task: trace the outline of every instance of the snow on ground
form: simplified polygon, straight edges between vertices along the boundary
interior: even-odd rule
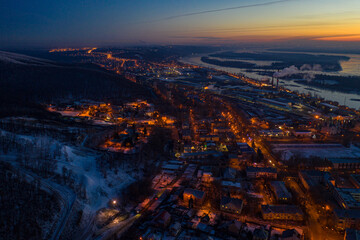
[[[0,51],[0,61],[8,63],[11,63],[25,65],[43,65],[43,66],[47,65],[51,65],[51,61],[49,60],[37,58],[21,54],[8,52]]]
[[[261,199],[264,198],[262,194],[254,192],[246,192],[253,197]]]
[[[92,120],[92,123],[95,125],[115,125],[115,123],[102,120]]]
[[[69,111],[71,110],[66,110],[62,111],[56,111],[59,113],[63,116],[71,117],[75,117],[80,116],[78,115],[82,112],[81,111],[77,111],[73,110]]]
[[[63,161],[58,163],[57,173],[62,174],[62,168],[65,167],[72,170],[77,177],[77,182],[83,184],[86,189],[88,201],[87,204],[94,210],[96,210],[106,206],[109,200],[116,197],[119,190],[133,181],[133,178],[128,174],[120,170],[116,174],[113,172],[108,172],[106,178],[100,172],[96,165],[96,158],[100,156],[95,153],[87,153],[85,149],[79,149],[69,146],[63,146],[63,151],[68,155],[69,162]]]
[[[282,234],[284,230],[279,228],[275,228],[273,227],[271,232],[271,236],[273,236],[278,235],[278,236],[282,235]]]
[[[96,152],[90,149],[73,146],[68,145],[46,136],[32,136],[15,134],[16,138],[16,141],[24,144],[29,143],[34,143],[38,148],[46,146],[52,152],[51,156],[55,155],[56,149],[60,149],[60,154],[53,159],[57,162],[57,169],[54,171],[61,175],[64,167],[71,170],[75,177],[75,184],[82,184],[86,189],[87,200],[83,203],[87,205],[87,209],[94,211],[107,206],[108,201],[116,196],[120,189],[134,181],[133,177],[128,173],[120,169],[119,168],[116,174],[112,171],[106,171],[106,179],[97,167],[96,160],[100,155]],[[0,136],[10,132],[0,130]]]
[[[274,144],[273,152],[280,152],[282,160],[289,160],[293,156],[297,156],[295,155],[301,156],[307,158],[311,157],[332,158],[355,158],[360,157],[360,149],[353,145],[349,148],[347,148],[339,144],[327,144],[327,147],[321,147],[320,143],[318,147],[311,147],[311,145],[303,144],[303,146],[294,148],[290,146],[291,147],[281,144]]]

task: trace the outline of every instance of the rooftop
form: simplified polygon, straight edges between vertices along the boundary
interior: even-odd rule
[[[346,229],[345,240],[360,240],[360,231],[355,229]]]
[[[262,205],[261,208],[262,208],[262,212],[267,214],[270,213],[278,213],[295,214],[303,214],[302,210],[297,206],[295,205]]]
[[[252,166],[246,168],[247,173],[248,172],[264,172],[273,173],[277,173],[277,170],[275,168],[267,167],[250,167]]]
[[[327,159],[333,163],[333,164],[336,163],[360,163],[360,158],[329,158]]]
[[[167,164],[161,167],[164,169],[173,170],[177,170],[181,168],[181,165],[173,164]]]
[[[345,218],[360,219],[360,209],[335,209],[334,211],[335,215],[339,218]]]
[[[222,186],[224,187],[228,187],[241,188],[241,183],[237,182],[226,181],[222,181]]]
[[[283,181],[273,181],[272,180],[271,185],[278,199],[288,199],[292,197],[291,193],[288,191]]]
[[[360,208],[360,189],[354,188],[336,188],[336,190],[345,203],[347,205],[342,207],[349,208]]]
[[[243,201],[241,199],[225,197],[222,197],[220,203],[222,207],[225,207],[231,209],[241,209],[243,205]]]
[[[205,193],[202,191],[194,189],[193,189],[188,188],[184,190],[184,194],[186,194],[194,196],[195,198],[202,199],[204,197]]]

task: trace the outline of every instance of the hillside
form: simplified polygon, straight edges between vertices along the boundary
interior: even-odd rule
[[[43,59],[30,57],[25,55],[9,53],[0,51],[0,109],[9,108],[10,104],[18,107],[28,105],[68,100],[87,99],[114,102],[121,102],[127,99],[140,97],[143,98],[148,96],[148,90],[128,80],[123,77],[101,69],[95,65],[67,64],[62,64]]]

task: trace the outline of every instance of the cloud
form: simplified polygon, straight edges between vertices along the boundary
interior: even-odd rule
[[[299,69],[296,66],[292,65],[292,66],[285,68],[282,70],[278,72],[275,72],[273,76],[278,78],[294,75],[298,73],[299,73]]]
[[[315,64],[312,66],[309,64],[305,64],[300,67],[300,71],[323,71],[323,70],[320,64]]]
[[[360,34],[349,34],[347,35],[339,35],[329,36],[325,36],[314,38],[313,39],[313,40],[326,41],[347,41],[360,42]]]
[[[315,74],[314,71],[322,71],[322,69],[321,65],[317,64],[312,65],[308,64],[304,64],[299,68],[293,65],[282,70],[278,72],[275,72],[273,76],[274,77],[278,78],[285,77],[297,74],[302,74],[304,78],[305,79],[310,82],[311,81],[315,78]]]
[[[219,12],[227,11],[232,10],[240,9],[257,7],[271,5],[277,4],[279,3],[292,1],[294,0],[279,0],[275,1],[267,2],[263,3],[253,4],[239,6],[224,8],[208,10],[200,11],[196,12],[186,13],[178,15],[169,16],[164,18],[148,22],[149,23],[175,19],[178,18],[187,17],[192,16],[205,14]]]
[[[204,36],[172,36],[169,38],[180,39],[192,39],[207,40],[223,40],[225,39],[220,37]]]

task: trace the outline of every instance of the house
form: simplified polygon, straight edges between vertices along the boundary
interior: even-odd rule
[[[276,179],[277,177],[277,171],[275,168],[267,167],[247,167],[246,170],[247,177],[252,179],[257,178],[269,178]]]
[[[216,160],[221,158],[223,154],[221,152],[215,151],[204,151],[202,152],[198,152],[184,153],[178,158],[181,160],[185,162],[191,162],[203,164],[207,164],[211,165],[212,164],[216,164]]]
[[[144,239],[149,240],[161,240],[162,238],[162,234],[158,232],[150,232],[145,234],[140,238]]]
[[[272,181],[270,184],[272,191],[273,191],[277,201],[280,202],[287,202],[291,201],[292,197],[291,193],[288,191],[286,187],[284,182],[282,181]]]
[[[181,230],[181,224],[178,222],[176,222],[170,226],[169,230],[172,236],[176,237],[180,232]]]
[[[289,229],[291,230],[287,230],[283,232],[280,238],[280,240],[301,240],[301,236],[302,237],[300,233],[295,229]]]
[[[245,156],[241,156],[241,153],[240,155],[236,154],[230,154],[228,155],[229,161],[229,166],[237,167],[243,162],[245,162],[249,160],[250,159],[249,157],[244,155]],[[224,176],[225,178],[225,175]]]
[[[243,201],[240,199],[226,197],[222,197],[221,200],[220,205],[220,209],[223,211],[237,214],[241,214],[241,213],[243,206]]]
[[[234,220],[229,224],[227,229],[230,234],[234,236],[239,236],[243,223],[239,221],[235,220]]]
[[[193,146],[189,144],[185,144],[184,147],[184,153],[188,153],[192,152],[193,148]]]
[[[294,132],[294,135],[297,137],[311,137],[313,135],[311,131],[306,130],[300,131],[302,130],[298,130]]]
[[[320,184],[326,182],[329,177],[330,177],[329,173],[316,170],[304,170],[299,172],[299,178],[305,189],[309,190],[310,188]]]
[[[301,221],[304,219],[304,215],[302,211],[298,206],[292,205],[262,205],[261,208],[263,219],[268,220],[284,220]]]
[[[334,212],[334,220],[336,228],[340,230],[344,230],[348,228],[360,228],[360,210],[358,209],[335,209]]]
[[[219,140],[219,136],[217,135],[203,135],[199,136],[199,141],[204,142],[211,142],[209,141],[218,142]]]
[[[203,202],[205,198],[205,192],[198,190],[188,188],[184,190],[183,197],[184,202],[190,207],[194,205],[198,206],[202,205]]]
[[[162,210],[156,215],[152,221],[153,225],[157,227],[165,228],[170,225],[171,217],[170,213],[165,210]]]
[[[267,137],[283,137],[285,135],[283,131],[279,129],[270,129],[268,130],[260,130],[259,132],[260,136]]]
[[[171,164],[169,163],[162,166],[162,168],[163,170],[176,171],[180,170],[182,167],[182,165],[175,164]]]
[[[353,170],[356,169],[360,169],[360,158],[329,158],[328,161],[330,161],[332,165],[333,168],[336,169],[340,170],[345,169]]]
[[[224,134],[232,131],[231,130],[231,129],[225,126],[217,126],[219,127],[214,127],[213,130],[214,133],[217,134]]]
[[[345,233],[344,240],[360,240],[360,231],[356,229],[346,229]]]
[[[191,131],[188,129],[186,129],[182,131],[182,139],[186,141],[187,139],[187,141],[191,141],[192,140]]]
[[[241,183],[237,182],[227,181],[222,181],[222,186],[223,190],[225,193],[234,194],[239,194],[241,192],[242,188]]]
[[[229,180],[234,181],[236,177],[237,172],[236,169],[228,167],[228,168],[225,169],[223,177],[224,180]]]
[[[267,240],[269,235],[269,232],[262,227],[260,228],[258,228],[254,230],[253,235],[253,240]]]
[[[340,188],[334,187],[333,190],[333,195],[336,200],[341,207],[347,209],[356,209],[354,208],[360,209],[360,189],[356,188]]]
[[[208,234],[212,234],[210,233],[213,232],[213,228],[211,226],[201,222],[197,224],[196,229],[197,230],[204,233]]]
[[[202,177],[202,182],[205,184],[211,184],[209,183],[213,182],[214,179],[212,173],[210,172],[203,172]]]
[[[237,142],[237,148],[239,153],[240,151],[241,155],[245,155],[250,156],[256,152],[245,142]]]

